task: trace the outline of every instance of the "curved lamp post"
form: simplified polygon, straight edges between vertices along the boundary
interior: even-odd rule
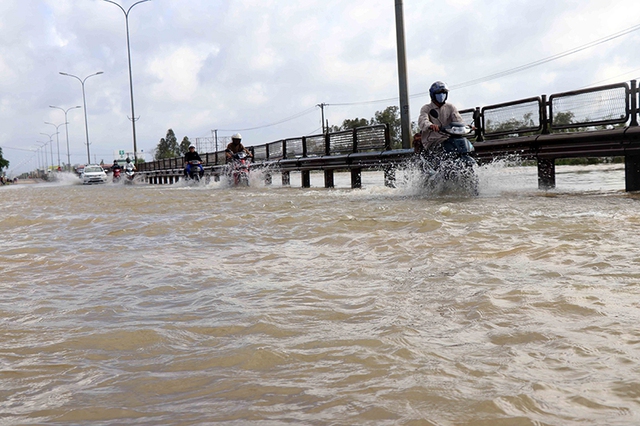
[[[58,129],[61,125],[65,124],[69,124],[68,123],[64,123],[57,125],[54,124],[49,122],[45,122],[45,124],[48,124],[54,126],[56,129],[57,147],[58,169],[60,169],[60,159],[59,140],[59,133]]]
[[[46,148],[47,142],[37,141],[35,142],[43,144],[41,146],[40,144],[38,149],[41,154],[42,154],[43,159],[42,163],[42,167],[43,173],[47,174],[46,173],[47,168],[46,161]],[[44,152],[43,150],[44,147]]]
[[[43,164],[44,168],[43,169],[46,175],[46,173],[48,168],[47,157],[46,146],[48,143],[49,142],[36,141],[38,143],[42,143],[42,145],[40,147],[40,148],[44,148],[43,157]]]
[[[37,172],[38,178],[40,174],[41,162],[41,158],[40,153],[42,146],[43,145],[37,145],[36,143],[35,147],[36,146],[35,150],[36,152],[38,165],[37,163]],[[39,142],[37,141],[36,141],[37,143]],[[45,168],[43,167],[42,167],[43,169]]]
[[[77,76],[71,74],[60,72],[61,75],[68,76],[75,78],[80,81],[82,86],[83,100],[85,120],[85,124],[86,140],[88,161],[87,164],[91,163],[90,157],[89,140],[88,124],[86,104],[85,87],[85,81],[90,77],[102,74],[104,73],[101,71],[96,73],[95,73],[88,76],[83,79],[81,79]]]
[[[53,155],[53,148],[52,144],[53,140],[52,136],[57,133],[50,134],[44,133],[41,132],[40,134],[48,136],[50,140],[49,142],[51,147],[50,151],[51,157],[51,163],[52,169],[54,164]],[[46,147],[45,150],[46,152]]]
[[[37,171],[40,167],[40,160],[39,151],[39,147],[36,146],[35,151],[35,153],[37,157]]]
[[[60,107],[56,106],[50,106],[50,108],[52,108],[59,109],[63,111],[65,115],[65,119],[66,139],[67,146],[68,166],[68,171],[71,172],[70,155],[69,145],[68,130],[68,123],[67,114],[69,110],[78,108],[82,108],[81,106],[77,106],[69,108],[66,110]]]
[[[131,116],[133,139],[134,160],[134,164],[137,163],[137,148],[136,135],[134,103],[133,86],[132,78],[131,55],[130,47],[129,24],[129,13],[133,7],[139,4],[151,0],[142,0],[137,2],[130,6],[128,10],[125,11],[123,7],[116,3],[110,0],[102,0],[115,5],[119,7],[125,16],[127,43],[128,60],[129,74],[130,96],[131,100]]]

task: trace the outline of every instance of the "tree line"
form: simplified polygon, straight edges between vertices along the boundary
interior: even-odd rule
[[[187,152],[190,145],[193,145],[187,136],[184,136],[182,142],[178,143],[177,138],[172,128],[168,129],[165,137],[161,138],[155,150],[154,159],[157,160],[168,158],[174,158],[183,156]]]
[[[3,158],[3,154],[1,146],[0,149],[0,174],[1,174],[3,169],[6,168],[8,168],[10,163],[9,161]]]
[[[369,121],[365,118],[345,119],[341,126],[329,126],[328,131],[333,132],[348,130],[353,129],[358,127],[388,124],[391,142],[391,147],[394,149],[402,148],[401,119],[398,106],[390,106],[383,110],[375,112],[374,116]],[[417,124],[414,122],[411,123],[412,134],[418,132]]]
[[[353,129],[359,127],[385,124],[389,126],[391,144],[392,148],[401,148],[402,144],[401,129],[401,120],[398,106],[390,106],[381,111],[377,111],[371,119],[361,118],[345,119],[340,126],[334,125],[327,127],[329,133]],[[168,129],[166,136],[160,140],[155,150],[154,160],[158,160],[168,158],[174,158],[183,156],[188,150],[191,142],[187,136],[184,137],[181,143],[178,143],[175,133],[172,129]],[[412,123],[412,129],[414,133],[418,130],[415,123]]]

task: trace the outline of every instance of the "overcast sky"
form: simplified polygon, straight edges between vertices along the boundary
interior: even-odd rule
[[[228,136],[239,130],[246,145],[256,145],[285,138],[320,133],[321,111],[317,104],[326,103],[325,115],[330,124],[340,125],[345,118],[368,118],[398,101],[369,102],[398,97],[394,0],[153,0],[134,6],[129,15],[138,150],[144,150],[147,161],[158,142],[171,127],[179,140],[211,136],[211,129],[219,129],[218,136]],[[552,0],[404,0],[404,10],[411,120],[416,121],[421,106],[429,101],[427,91],[433,80],[442,80],[454,87],[448,100],[461,109],[640,78],[640,29],[560,59],[500,78],[468,86],[464,83],[559,54],[640,24],[638,1]],[[91,161],[111,163],[115,149],[133,149],[125,19],[121,9],[102,0],[0,0],[0,145],[13,173],[36,169],[37,157],[31,150],[48,141],[57,128],[44,123],[64,124],[64,113],[50,104],[65,109],[82,104],[82,85],[77,79],[58,74],[64,72],[83,78],[99,71],[105,72],[85,81]],[[87,155],[83,108],[68,111],[71,163],[85,164]],[[60,157],[66,164],[67,154],[64,125],[59,127]],[[127,10],[135,0],[114,0]],[[55,165],[58,153],[55,134],[53,140]]]

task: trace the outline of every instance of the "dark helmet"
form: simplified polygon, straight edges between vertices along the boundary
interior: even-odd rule
[[[131,161],[131,160],[128,156],[126,159],[127,164],[128,163],[132,162]]]
[[[429,90],[431,100],[435,102],[440,104],[444,104],[448,98],[448,94],[449,90],[447,86],[444,82],[440,81],[435,81],[431,86]],[[441,96],[435,96],[440,95]]]

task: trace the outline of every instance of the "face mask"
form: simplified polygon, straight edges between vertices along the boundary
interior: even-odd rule
[[[436,93],[435,96],[435,100],[439,103],[443,105],[447,97],[447,94],[445,93]]]

